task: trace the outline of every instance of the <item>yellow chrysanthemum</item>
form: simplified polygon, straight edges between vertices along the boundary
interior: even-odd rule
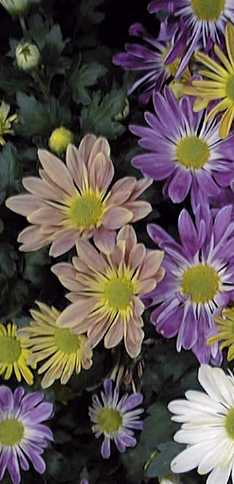
[[[92,365],[92,351],[88,345],[86,336],[76,334],[70,329],[65,329],[58,326],[57,321],[60,315],[59,311],[53,307],[37,302],[39,310],[31,310],[31,314],[33,318],[31,325],[19,331],[20,335],[26,336],[26,347],[30,349],[32,353],[30,360],[32,364],[36,364],[43,362],[38,371],[38,374],[44,374],[41,382],[42,388],[47,388],[53,384],[59,378],[62,384],[66,384],[71,377],[73,373],[79,374],[82,368],[89,369]]]
[[[212,345],[218,341],[222,342],[221,343],[220,347],[222,351],[224,348],[228,348],[227,360],[230,361],[234,359],[234,307],[224,309],[221,316],[215,319],[218,331],[218,334],[211,337],[207,342]]]
[[[186,86],[184,89],[184,93],[194,96],[197,98],[194,105],[194,110],[198,111],[207,106],[212,101],[220,101],[209,113],[208,118],[213,119],[218,113],[223,112],[223,113],[220,125],[220,138],[226,138],[229,133],[234,117],[234,26],[229,23],[226,28],[225,35],[227,53],[227,57],[218,45],[214,45],[214,50],[219,62],[217,62],[202,52],[197,52],[195,55],[196,60],[205,66],[207,69],[202,69],[198,72],[206,79],[192,81],[192,86]]]
[[[0,323],[0,373],[1,377],[5,380],[9,380],[14,372],[18,381],[21,382],[22,378],[31,386],[33,382],[33,375],[29,367],[29,363],[30,351],[25,348],[26,339],[22,338],[17,335],[17,325],[8,323],[7,327]]]
[[[0,144],[1,146],[5,145],[6,142],[4,138],[4,135],[9,134],[13,134],[12,124],[17,120],[17,116],[16,114],[9,116],[10,108],[10,106],[3,101],[2,100],[0,107]]]

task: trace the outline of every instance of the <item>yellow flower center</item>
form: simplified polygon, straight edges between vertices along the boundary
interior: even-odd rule
[[[105,208],[105,203],[103,202],[101,194],[88,189],[81,194],[74,197],[68,210],[69,216],[73,226],[81,230],[89,229],[100,226],[104,214]]]
[[[222,13],[224,10],[225,4],[225,0],[192,0],[191,2],[193,11],[199,20],[208,21],[217,21],[220,17]]]
[[[208,162],[210,154],[209,148],[207,142],[194,135],[192,136],[188,136],[182,139],[177,143],[176,152],[176,158],[179,163],[186,168],[196,170],[201,168]]]
[[[219,289],[219,276],[217,273],[212,267],[205,264],[198,264],[185,270],[182,281],[182,287],[181,287],[183,295],[189,296],[194,303],[205,303],[213,299],[217,293]]]
[[[229,76],[226,83],[226,95],[233,103],[234,101],[234,74],[233,74]]]
[[[109,408],[102,408],[99,412],[97,416],[97,422],[100,427],[101,431],[107,433],[117,432],[120,428],[122,424],[122,417],[119,411],[115,409]]]
[[[9,418],[0,422],[0,445],[5,446],[14,446],[20,443],[24,435],[24,427],[22,423],[18,420],[14,418]]]
[[[18,360],[20,356],[21,352],[21,348],[20,343],[15,337],[10,336],[0,335],[0,363],[3,364],[12,364]]]
[[[225,428],[228,435],[233,441],[234,439],[234,408],[231,408],[225,418]]]
[[[134,286],[132,280],[126,276],[121,276],[115,275],[104,283],[103,291],[104,303],[108,309],[115,312],[122,311],[128,311],[131,307],[131,303],[132,297],[134,293]]]
[[[62,352],[68,354],[75,353],[80,349],[83,342],[84,338],[83,336],[79,336],[73,333],[70,329],[56,328],[54,338],[56,347]]]

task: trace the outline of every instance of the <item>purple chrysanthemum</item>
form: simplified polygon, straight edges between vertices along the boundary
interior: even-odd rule
[[[148,232],[153,241],[165,251],[164,267],[166,271],[166,276],[160,285],[148,297],[148,302],[160,305],[152,312],[151,319],[157,331],[168,339],[177,335],[177,350],[186,349],[191,349],[201,363],[207,363],[210,359],[219,364],[220,356],[218,345],[208,346],[207,339],[215,330],[214,316],[218,314],[222,308],[229,303],[234,286],[234,222],[231,222],[232,214],[232,205],[226,206],[218,211],[215,218],[207,205],[202,208],[198,207],[195,213],[195,225],[187,211],[183,209],[179,217],[178,227],[181,243],[178,243],[158,225],[150,224],[148,228]]]
[[[194,52],[199,49],[207,50],[211,47],[213,42],[219,42],[225,29],[226,23],[230,20],[233,24],[234,20],[234,0],[158,0],[154,0],[150,2],[148,9],[150,13],[155,13],[162,10],[166,11],[169,15],[172,14],[177,22],[178,27],[172,40],[172,48],[167,58],[167,62],[172,62],[178,56],[178,52],[183,51],[183,56],[177,74],[178,77],[185,68]]]
[[[51,417],[53,410],[53,404],[45,402],[43,393],[37,392],[26,394],[23,387],[19,387],[13,392],[6,386],[0,386],[0,480],[1,482],[7,469],[13,484],[21,483],[20,468],[26,472],[29,468],[30,460],[35,470],[40,474],[45,473],[45,463],[41,456],[49,441],[53,441],[53,436],[51,431],[43,422]]]
[[[139,87],[142,87],[143,92],[139,97],[139,101],[145,104],[149,101],[154,91],[159,91],[165,83],[170,77],[175,75],[179,63],[178,58],[175,63],[170,64],[166,64],[165,60],[170,49],[170,41],[173,35],[174,27],[169,27],[166,23],[162,23],[160,33],[157,39],[151,36],[140,23],[135,23],[130,27],[129,34],[138,38],[144,42],[142,44],[136,43],[125,45],[126,52],[124,52],[117,54],[113,57],[113,63],[127,70],[137,71],[139,75],[129,90],[129,95]]]
[[[158,93],[153,95],[155,114],[146,112],[144,117],[149,127],[130,126],[130,130],[136,135],[140,137],[139,145],[149,152],[136,156],[133,160],[133,165],[142,171],[143,175],[148,175],[155,180],[166,180],[165,192],[175,204],[182,202],[191,190],[191,197],[193,208],[199,203],[203,203],[209,196],[217,197],[222,187],[228,186],[234,177],[234,168],[233,135],[222,141],[219,136],[218,120],[206,121],[206,111],[193,112],[193,102],[191,98],[185,97],[178,102],[169,89],[165,88],[164,95]]]
[[[140,415],[144,412],[142,408],[136,408],[143,402],[143,396],[137,392],[130,395],[126,394],[121,397],[120,399],[118,387],[113,388],[113,382],[110,380],[104,380],[104,390],[101,394],[101,398],[94,394],[92,405],[89,409],[90,418],[93,423],[92,429],[97,439],[104,434],[104,439],[101,448],[101,454],[103,458],[107,459],[110,457],[111,449],[111,441],[114,442],[119,452],[124,453],[128,447],[134,447],[137,442],[134,436],[134,430],[143,430],[143,423],[140,419]]]

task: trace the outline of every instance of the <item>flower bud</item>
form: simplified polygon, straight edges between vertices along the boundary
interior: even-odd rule
[[[15,16],[20,16],[24,14],[28,9],[30,6],[30,0],[0,0],[0,4],[8,11],[10,15]]]
[[[23,42],[25,43],[20,43],[16,48],[16,60],[18,68],[25,71],[30,71],[38,67],[40,60],[40,53],[38,47],[34,44],[32,44],[28,42]]]
[[[159,480],[160,484],[180,484],[181,481],[180,481],[179,477],[171,474],[172,475],[168,475],[168,476],[163,478]]]
[[[69,130],[64,127],[60,127],[60,128],[55,129],[52,133],[49,139],[49,146],[51,150],[55,153],[59,155],[65,152],[67,148],[70,143],[73,143],[74,137],[73,133]]]

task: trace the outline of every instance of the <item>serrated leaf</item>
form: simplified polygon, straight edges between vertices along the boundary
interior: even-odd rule
[[[76,103],[81,103],[85,105],[89,104],[91,100],[90,94],[88,89],[96,84],[98,80],[106,74],[107,70],[104,66],[96,62],[92,62],[88,64],[78,65],[73,73],[70,79],[70,86],[71,84],[73,98]]]
[[[0,153],[0,192],[4,192],[5,195],[10,193],[18,186],[21,179],[22,171],[22,166],[19,159],[16,149],[11,143],[7,143],[3,148]]]
[[[81,108],[81,126],[83,133],[90,132],[107,137],[109,140],[115,139],[123,134],[126,128],[115,118],[123,111],[126,95],[126,91],[123,89],[118,89],[114,87],[111,91],[103,96],[100,90],[93,94],[92,99],[89,106]]]

